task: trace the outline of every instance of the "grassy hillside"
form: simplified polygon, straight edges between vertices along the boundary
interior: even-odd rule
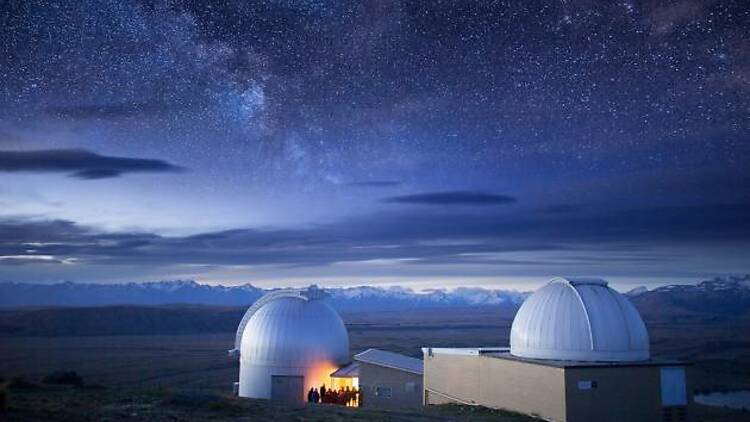
[[[234,331],[247,308],[216,306],[186,305],[152,306],[126,306],[87,307],[59,307],[10,309],[0,310],[0,336],[87,336],[206,333],[227,332]]]
[[[241,399],[232,396],[168,390],[77,389],[67,388],[49,389],[31,389],[11,391],[6,416],[11,421],[108,421],[131,420],[166,421],[267,421],[271,422],[286,421],[318,421],[325,422],[348,421],[391,421],[395,422],[428,421],[462,421],[531,422],[537,419],[513,413],[476,407],[456,406],[442,406],[426,409],[389,411],[353,409],[330,405],[311,405],[296,407],[279,406],[263,400]]]
[[[189,420],[188,413],[208,416],[206,408],[216,410],[210,417],[261,420],[335,420],[350,417],[347,409],[281,409],[264,402],[242,401],[225,397],[238,375],[238,361],[227,356],[226,350],[232,347],[234,322],[230,330],[220,333],[184,334],[84,336],[8,336],[0,339],[0,377],[8,379],[17,375],[36,382],[54,371],[75,371],[83,377],[86,385],[103,385],[107,390],[70,390],[16,391],[11,394],[11,404],[15,410],[10,420],[46,420],[48,416],[69,415],[71,421],[89,415],[91,420],[118,420],[140,411],[164,410],[181,420]],[[348,326],[352,353],[371,347],[387,349],[415,356],[421,356],[420,347],[507,345],[513,314],[491,308],[465,308],[448,314],[443,310],[418,310],[397,312],[353,313],[342,315]],[[703,390],[750,389],[750,345],[746,339],[736,334],[750,331],[750,324],[746,318],[689,318],[679,321],[648,321],[653,355],[691,360],[691,382],[695,388]],[[446,410],[429,410],[434,413],[408,412],[400,419],[389,413],[361,413],[375,420],[422,420],[431,417],[447,420],[474,420],[485,415],[474,408],[454,408]],[[175,389],[181,389],[200,401],[202,396],[210,396],[203,409],[187,411],[178,394],[175,402],[169,400]],[[188,306],[157,308],[178,315],[206,312],[221,314],[233,309]],[[707,408],[701,411],[710,417],[698,419],[708,421],[741,420],[742,413]],[[165,321],[148,318],[135,320],[155,321],[153,327],[164,327]],[[134,320],[125,318],[116,323],[124,327]],[[111,315],[128,315],[115,308]],[[190,325],[190,317],[185,317],[185,327]],[[101,324],[105,317],[91,324]]]

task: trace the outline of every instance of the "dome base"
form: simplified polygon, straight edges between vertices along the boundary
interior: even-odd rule
[[[579,351],[527,349],[512,348],[510,352],[512,356],[529,359],[565,361],[590,362],[633,362],[646,361],[650,359],[650,354],[648,350],[638,351],[629,350],[627,351]]]

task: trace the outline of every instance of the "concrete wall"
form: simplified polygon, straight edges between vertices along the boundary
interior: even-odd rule
[[[566,413],[568,422],[573,422],[594,420],[604,422],[625,422],[629,421],[656,422],[662,420],[660,370],[658,366],[638,367],[566,368],[565,373],[566,395]],[[589,382],[595,382],[597,387],[588,389]],[[579,380],[583,383],[583,389],[579,388]]]
[[[661,366],[646,366],[572,367],[562,368],[488,356],[447,354],[434,353],[432,357],[425,355],[425,405],[460,402],[510,410],[537,416],[553,421],[576,422],[627,422],[631,421],[648,422],[663,421],[666,413],[672,415],[672,421],[690,421],[690,406],[663,408],[661,401]],[[688,381],[688,403],[692,402]]]
[[[566,414],[565,403],[565,378],[564,369],[484,356],[476,356],[433,353],[433,357],[425,356],[425,404],[439,404],[454,401],[505,409],[539,416],[554,421],[565,421]]]
[[[359,385],[362,397],[362,408],[397,408],[422,407],[422,396],[423,388],[421,375],[371,364],[360,362],[359,375]],[[376,387],[385,387],[391,389],[391,398],[376,396]],[[410,390],[409,386],[414,386]]]

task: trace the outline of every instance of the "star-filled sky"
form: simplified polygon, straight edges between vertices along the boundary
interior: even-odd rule
[[[698,281],[706,276],[750,272],[750,4],[742,0],[613,1],[375,1],[271,0],[259,1],[11,0],[0,3],[0,281],[37,282],[73,281],[112,282],[189,278],[210,283],[252,283],[263,286],[306,285],[398,284],[417,288],[471,285],[527,289],[555,275],[594,275],[608,278],[620,286]]]

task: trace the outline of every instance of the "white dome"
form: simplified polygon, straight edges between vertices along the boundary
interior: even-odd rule
[[[329,374],[340,366],[349,362],[349,340],[346,328],[338,314],[330,306],[307,291],[280,291],[265,296],[249,309],[238,330],[240,365],[239,395],[244,397],[271,398],[271,378],[276,375],[304,376],[305,394],[309,388],[330,382]]]
[[[637,310],[624,296],[607,286],[607,282],[599,279],[572,279],[556,278],[527,298],[520,308],[512,324],[510,342],[512,355],[536,359],[613,362],[618,361],[640,361],[649,359],[649,340],[646,328]]]

